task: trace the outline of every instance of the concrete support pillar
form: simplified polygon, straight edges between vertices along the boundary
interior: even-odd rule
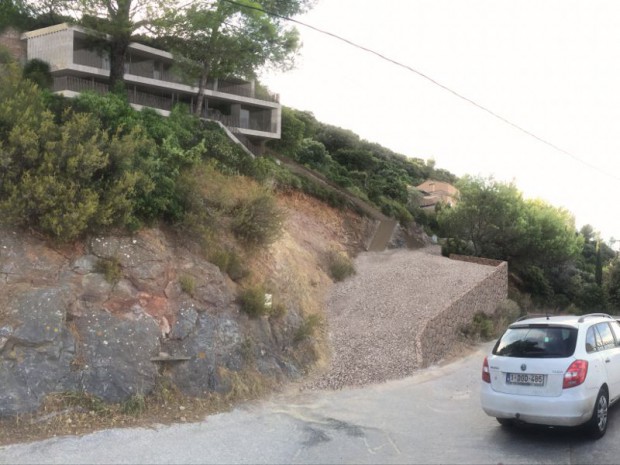
[[[282,137],[281,136],[281,113],[282,111],[280,106],[276,107],[278,108],[272,110],[271,113],[271,131],[276,133],[278,138]]]

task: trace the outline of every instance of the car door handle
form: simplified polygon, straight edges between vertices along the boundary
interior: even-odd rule
[[[610,359],[608,357],[606,360],[605,358],[605,363],[610,363]]]

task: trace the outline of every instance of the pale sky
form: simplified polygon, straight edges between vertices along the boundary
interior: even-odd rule
[[[311,29],[298,26],[304,44],[295,71],[265,74],[261,80],[280,95],[283,105],[312,112],[319,121],[352,130],[365,140],[376,142],[406,156],[436,160],[436,165],[460,176],[466,174],[488,176],[507,182],[513,181],[527,198],[540,198],[574,213],[577,228],[589,223],[607,240],[620,237],[620,0],[319,0],[312,11],[295,19],[335,34],[405,64],[574,155],[565,155],[509,126],[418,75]]]

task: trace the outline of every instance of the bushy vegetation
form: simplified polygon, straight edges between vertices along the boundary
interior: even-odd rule
[[[130,231],[162,221],[173,225],[202,244],[205,254],[235,281],[248,275],[243,266],[244,254],[272,243],[278,236],[284,220],[273,190],[299,189],[337,207],[347,205],[345,197],[322,184],[294,174],[266,157],[254,159],[230,141],[218,126],[195,118],[184,107],[175,107],[167,119],[150,110],[134,111],[122,95],[85,93],[76,99],[63,99],[44,89],[48,75],[45,66],[34,62],[26,73],[15,63],[0,64],[0,220],[3,224],[31,229],[60,242],[70,242],[92,232],[101,233],[114,228]],[[525,200],[513,185],[466,177],[459,182],[460,200],[456,207],[440,209],[433,221],[419,209],[420,196],[412,187],[429,178],[454,182],[456,177],[444,170],[436,169],[433,162],[407,157],[361,139],[352,132],[318,122],[311,114],[284,108],[281,140],[271,143],[271,147],[322,174],[328,179],[405,224],[413,218],[446,238],[443,251],[507,260],[521,292],[530,295],[533,303],[562,311],[620,311],[620,266],[613,250],[588,226],[577,232],[571,214],[540,201]],[[343,279],[352,272],[350,264],[335,259],[328,266],[335,280]],[[109,270],[101,270],[114,282]]]
[[[56,97],[41,89],[33,80],[24,78],[18,66],[11,64],[0,67],[0,216],[5,224],[30,228],[61,242],[71,241],[91,232],[100,232],[113,227],[131,230],[163,220],[171,224],[193,226],[193,230],[205,234],[227,225],[242,243],[253,247],[266,245],[277,238],[283,219],[268,181],[279,174],[277,164],[264,160],[254,160],[229,140],[219,127],[194,118],[182,107],[175,108],[167,119],[150,110],[134,111],[123,97],[112,93],[104,96],[87,92],[72,100]],[[251,179],[249,174],[256,174],[259,180]]]
[[[271,318],[281,318],[286,314],[287,310],[285,304],[279,300],[278,296],[269,291],[263,284],[256,284],[252,285],[248,285],[239,292],[238,299],[242,311],[251,317],[255,318],[263,316],[268,316]]]
[[[304,318],[301,324],[295,332],[293,341],[294,340],[295,343],[299,343],[307,339],[315,336],[318,330],[322,327],[324,323],[322,317],[317,314],[311,314]]]
[[[436,169],[433,161],[406,157],[379,145],[360,139],[354,132],[318,122],[312,114],[284,107],[282,115],[282,139],[269,143],[273,149],[322,174],[329,180],[364,200],[374,204],[385,214],[395,218],[405,225],[413,219],[426,226],[431,220],[422,211],[419,205],[419,197],[411,187],[418,185],[428,178],[454,183],[457,178],[446,170]]]
[[[615,252],[597,236],[592,227],[588,225],[577,232],[573,216],[566,210],[554,207],[543,201],[524,199],[515,186],[488,179],[465,177],[456,184],[460,191],[460,202],[453,208],[442,209],[438,214],[438,222],[442,236],[446,237],[443,247],[443,254],[456,253],[508,261],[510,271],[515,275],[519,291],[531,295],[533,306],[543,307],[551,311],[592,312],[608,311],[616,314],[620,309],[613,297],[620,287],[615,274],[618,266]]]
[[[328,271],[333,280],[337,282],[342,281],[356,273],[355,267],[353,261],[345,253],[332,250],[327,253],[326,259]]]
[[[179,278],[179,284],[182,291],[192,297],[194,296],[195,288],[196,285],[194,277],[190,275],[181,275]]]
[[[99,273],[103,274],[107,282],[111,284],[115,284],[119,282],[122,276],[122,270],[121,265],[118,259],[114,258],[110,259],[99,259],[95,266],[95,271]]]
[[[486,341],[497,337],[502,334],[504,330],[520,316],[523,312],[517,303],[511,300],[507,299],[500,303],[492,314],[487,314],[483,312],[477,312],[473,317],[471,323],[462,329],[462,334],[469,339]]]

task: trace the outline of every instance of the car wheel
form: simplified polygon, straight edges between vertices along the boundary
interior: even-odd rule
[[[514,420],[509,418],[496,418],[499,424],[505,427],[512,427],[514,424]]]
[[[586,429],[587,427],[589,433],[592,438],[597,439],[605,435],[607,429],[608,417],[608,409],[609,405],[608,400],[608,393],[602,388],[597,397],[594,408],[592,417],[587,424]]]

